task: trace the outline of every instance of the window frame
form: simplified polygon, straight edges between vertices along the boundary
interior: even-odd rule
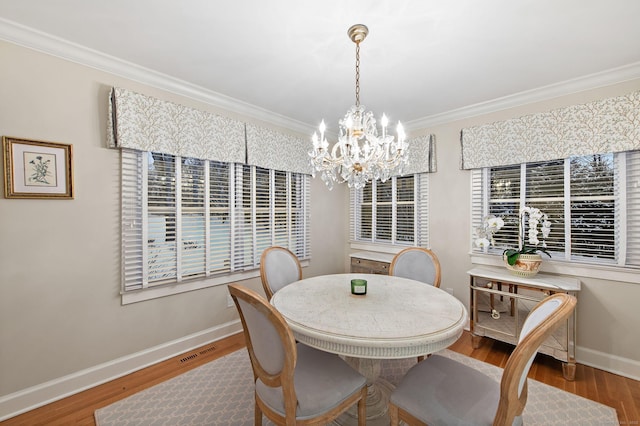
[[[204,250],[204,270],[185,276],[180,276],[180,269],[186,265],[180,263],[181,244],[176,244],[172,260],[176,262],[176,275],[164,282],[150,283],[148,273],[150,241],[149,236],[149,214],[158,207],[149,207],[149,157],[153,153],[124,149],[121,153],[121,211],[122,265],[121,296],[123,305],[228,283],[260,276],[259,265],[260,259],[256,215],[259,210],[268,210],[267,234],[262,234],[262,244],[277,244],[286,246],[298,256],[303,266],[308,266],[310,257],[310,175],[279,171],[241,164],[216,162],[207,160],[196,160],[202,163],[204,193],[201,206],[195,209],[203,215],[203,228],[199,230],[206,242]],[[214,263],[210,258],[211,252],[216,244],[211,235],[212,204],[220,193],[226,194],[229,239],[228,266],[221,272],[212,270]],[[185,208],[181,199],[181,171],[186,158],[171,156],[176,166],[170,178],[174,181],[175,208],[174,213],[176,220],[175,241],[182,241],[181,236],[183,229],[180,225],[183,218]],[[282,207],[276,208],[276,176],[284,177],[287,193],[284,209],[287,215],[285,229],[276,230],[273,220],[277,213],[281,213]],[[224,173],[228,173],[228,180],[219,192],[212,194],[210,165],[214,165]],[[260,194],[256,190],[256,176],[259,170],[269,181]],[[249,215],[243,220],[242,190],[247,190]],[[258,207],[258,199],[261,195],[264,206]],[[283,231],[287,238],[282,239]],[[239,240],[243,245],[238,248]]]
[[[620,255],[625,256],[628,236],[627,229],[627,223],[632,219],[637,224],[640,214],[640,205],[635,210],[628,208],[627,203],[630,191],[634,191],[634,199],[639,200],[638,191],[632,189],[628,184],[628,178],[632,176],[636,182],[640,177],[640,152],[613,153],[614,175],[614,192],[615,207],[614,214],[616,261],[589,262],[590,258],[586,257],[576,258],[566,252],[561,256],[556,255],[551,259],[543,255],[543,270],[547,272],[578,276],[582,276],[635,283],[640,283],[639,265],[633,264],[625,265],[621,263]],[[500,266],[504,265],[501,254],[504,247],[483,250],[473,246],[473,232],[480,224],[482,219],[488,214],[489,180],[489,168],[471,170],[471,209],[470,256],[472,264],[483,264]],[[567,214],[571,212],[571,195],[565,193],[563,197],[564,212],[563,221]],[[570,159],[566,159],[564,166],[565,185],[571,185],[565,178],[570,175]],[[526,170],[527,164],[519,165],[521,169],[521,179],[526,179]],[[526,194],[520,193],[520,207],[525,203]],[[565,224],[565,237],[570,231],[570,224]],[[637,262],[637,253],[631,262]],[[640,229],[635,224],[635,229]]]
[[[350,188],[350,233],[349,238],[351,247],[355,249],[362,249],[374,251],[394,253],[400,249],[412,246],[429,247],[429,173],[419,173],[410,175],[394,176],[382,184],[390,183],[392,188],[391,201],[384,201],[380,204],[391,205],[391,212],[387,220],[390,224],[391,240],[378,239],[376,233],[376,223],[380,221],[376,214],[378,205],[377,196],[373,193],[378,190],[379,181],[368,182],[364,189]],[[397,207],[403,205],[407,205],[408,201],[398,201],[398,188],[397,179],[407,178],[413,176],[413,200],[411,204],[414,210],[413,215],[413,240],[409,242],[398,241],[398,224]],[[370,203],[371,207],[371,238],[362,238],[362,232],[363,226],[361,209],[364,191],[368,186],[372,191],[372,199]]]

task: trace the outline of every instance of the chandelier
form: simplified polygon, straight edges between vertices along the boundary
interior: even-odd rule
[[[349,187],[359,189],[363,188],[367,182],[379,179],[384,182],[394,175],[400,175],[407,160],[407,148],[405,132],[400,122],[397,126],[397,140],[387,133],[388,119],[383,113],[380,121],[381,131],[380,135],[372,111],[366,111],[365,106],[360,105],[360,89],[359,85],[360,65],[360,43],[367,37],[368,29],[365,25],[357,24],[348,29],[349,38],[356,44],[356,66],[355,105],[351,107],[339,122],[339,138],[330,150],[325,135],[326,126],[323,119],[319,127],[319,136],[315,131],[312,137],[313,147],[309,152],[313,169],[312,174],[315,178],[316,171],[321,172],[321,179],[331,190],[335,182],[347,182]]]

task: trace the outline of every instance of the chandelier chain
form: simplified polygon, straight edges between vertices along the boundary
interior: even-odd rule
[[[355,90],[356,98],[356,106],[360,106],[360,86],[359,82],[360,68],[360,44],[358,41],[356,44],[356,86]]]

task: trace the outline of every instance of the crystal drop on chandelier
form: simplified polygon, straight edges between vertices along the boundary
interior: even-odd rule
[[[382,132],[379,136],[376,120],[371,112],[359,103],[359,46],[369,32],[366,26],[359,24],[349,28],[348,35],[356,45],[356,102],[339,122],[339,131],[338,140],[329,150],[329,144],[325,137],[326,126],[323,119],[319,127],[320,136],[315,132],[312,137],[313,147],[309,152],[314,178],[316,172],[321,172],[321,178],[330,190],[335,183],[347,182],[350,188],[362,189],[367,182],[374,180],[385,181],[395,175],[401,175],[407,160],[407,151],[406,136],[402,125],[398,122],[397,131],[397,139],[387,133],[388,120],[384,113],[381,119]]]

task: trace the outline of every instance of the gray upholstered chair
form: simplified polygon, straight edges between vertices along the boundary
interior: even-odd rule
[[[389,275],[397,276],[411,279],[429,284],[440,288],[441,270],[439,260],[433,251],[419,247],[410,247],[401,251],[395,255],[391,263],[389,271]]]
[[[392,426],[397,426],[401,419],[410,425],[422,425],[427,424],[431,426],[446,425],[522,425],[522,415],[527,399],[527,375],[539,347],[545,339],[567,319],[575,307],[576,301],[575,297],[562,293],[547,297],[538,303],[525,320],[518,343],[507,362],[500,383],[495,381],[473,368],[444,356],[434,355],[412,367],[403,378],[398,386],[391,394],[389,408]]]
[[[245,339],[255,379],[255,425],[262,425],[262,414],[278,425],[325,425],[357,403],[358,426],[365,426],[367,389],[366,379],[336,355],[311,348],[302,344],[297,344],[289,327],[282,315],[263,297],[256,292],[238,284],[227,286],[239,312],[244,332]]]
[[[290,251],[284,247],[272,246],[262,252],[260,264],[260,274],[262,283],[267,299],[271,299],[274,293],[283,287],[295,281],[302,279],[302,271],[300,263],[297,257]]]
[[[439,261],[434,252],[428,249],[420,247],[409,247],[396,254],[392,260],[389,270],[389,275],[407,278],[433,285],[435,287],[440,287],[441,275],[441,270]],[[424,356],[417,357],[418,362],[423,360]]]

